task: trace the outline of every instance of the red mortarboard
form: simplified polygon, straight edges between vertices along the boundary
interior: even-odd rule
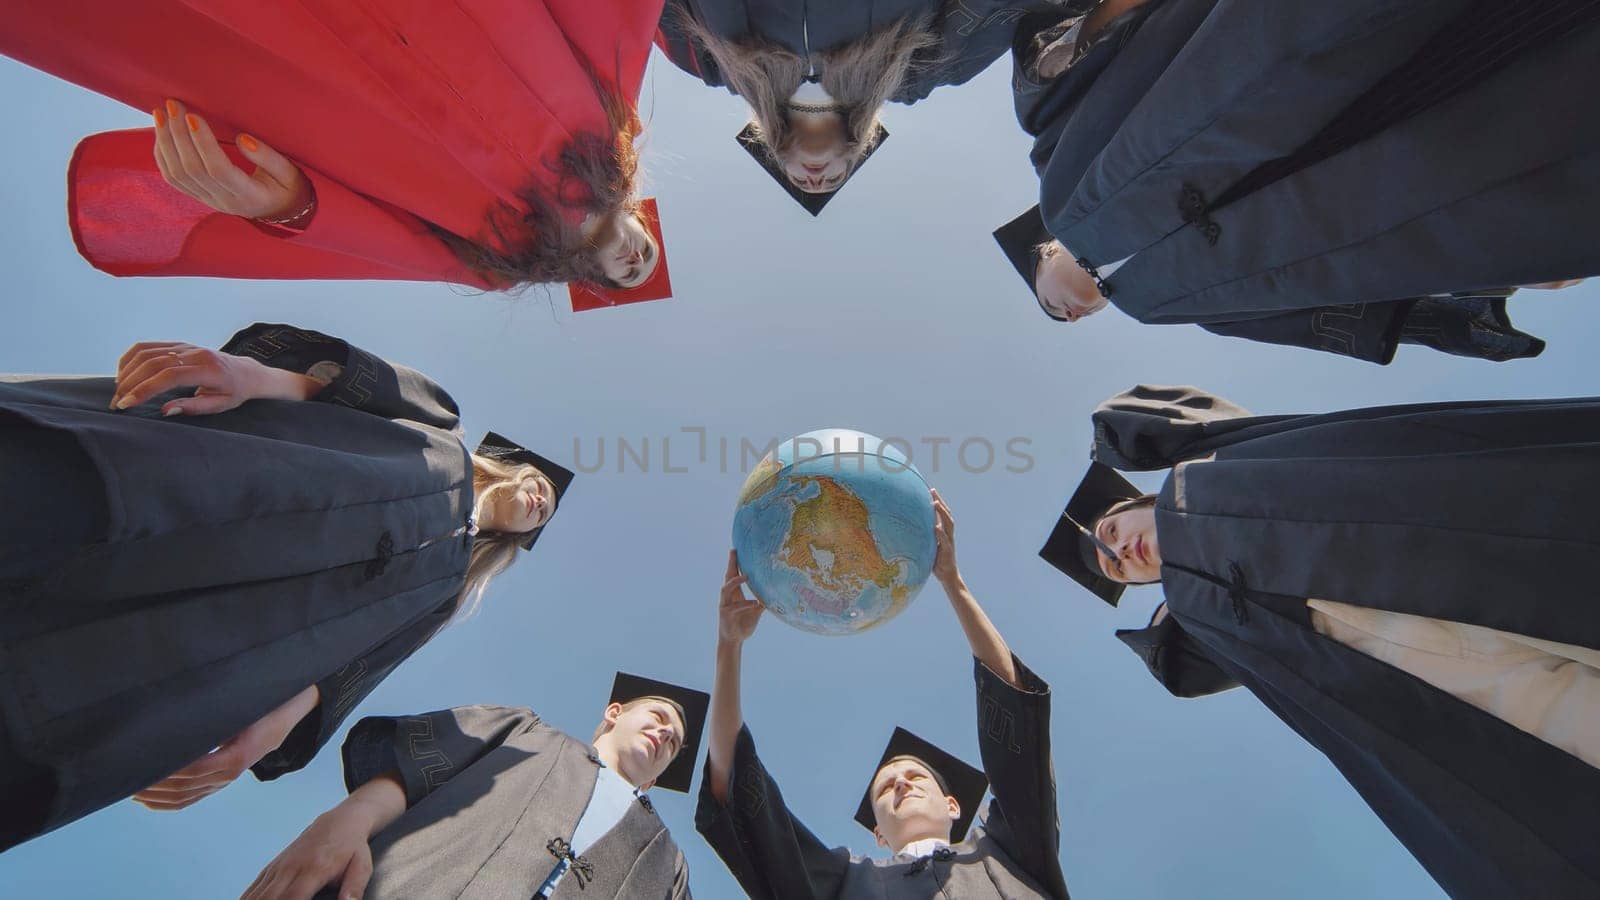
[[[575,284],[569,285],[569,294],[573,310],[577,312],[634,303],[671,298],[672,294],[666,249],[656,202],[652,197],[641,201],[639,212],[648,230],[655,240],[659,253],[657,265],[650,279],[639,286],[628,290],[597,288]]]

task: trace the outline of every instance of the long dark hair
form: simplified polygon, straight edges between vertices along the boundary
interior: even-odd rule
[[[449,247],[466,266],[504,290],[535,284],[574,282],[593,287],[617,288],[594,256],[593,249],[569,214],[573,210],[603,218],[636,214],[640,203],[637,196],[638,152],[635,142],[644,128],[637,112],[615,87],[590,70],[590,77],[608,119],[608,134],[580,133],[545,165],[553,176],[554,192],[538,177],[517,193],[523,210],[503,202],[490,213],[479,236],[471,240],[429,223],[432,233]]]

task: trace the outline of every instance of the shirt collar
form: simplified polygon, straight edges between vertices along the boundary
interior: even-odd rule
[[[913,858],[919,858],[932,855],[938,849],[951,846],[948,841],[937,838],[929,838],[912,842],[904,846],[896,853],[897,857],[903,856]]]

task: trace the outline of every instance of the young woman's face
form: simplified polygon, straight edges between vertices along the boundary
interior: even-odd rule
[[[1161,577],[1161,558],[1155,524],[1155,512],[1152,506],[1142,505],[1115,512],[1102,518],[1095,524],[1094,531],[1097,538],[1117,552],[1115,557],[1109,557],[1102,551],[1097,551],[1097,557],[1102,571],[1110,580],[1126,584],[1138,584],[1159,581]]]
[[[1100,293],[1093,279],[1058,242],[1052,242],[1053,249],[1045,254],[1038,264],[1036,272],[1036,287],[1039,305],[1050,315],[1069,321],[1075,321],[1103,309],[1109,302]]]
[[[541,475],[531,478],[525,478],[515,484],[502,484],[490,489],[482,518],[478,524],[481,530],[514,533],[529,532],[547,523],[555,511],[556,499],[554,487],[548,479]]]
[[[848,176],[850,168],[850,152],[843,118],[836,113],[804,113],[790,111],[789,118],[792,135],[789,145],[778,153],[785,175],[795,187],[808,193],[826,193],[837,189]]]
[[[622,289],[632,289],[646,282],[653,274],[659,259],[659,248],[648,230],[636,215],[629,214],[615,217],[601,224],[593,236],[596,257],[608,277]]]

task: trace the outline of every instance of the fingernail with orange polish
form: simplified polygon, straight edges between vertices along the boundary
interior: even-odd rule
[[[166,125],[166,117],[162,109],[156,108],[153,112],[153,116],[156,126],[163,127]]]
[[[185,117],[186,124],[191,132],[198,132],[200,128],[200,120],[193,114],[186,114]]]
[[[171,99],[164,101],[168,116],[175,116],[179,115],[179,107],[176,101]]]
[[[246,151],[255,152],[259,149],[259,143],[251,136],[247,134],[239,134],[236,140],[237,144]]]

